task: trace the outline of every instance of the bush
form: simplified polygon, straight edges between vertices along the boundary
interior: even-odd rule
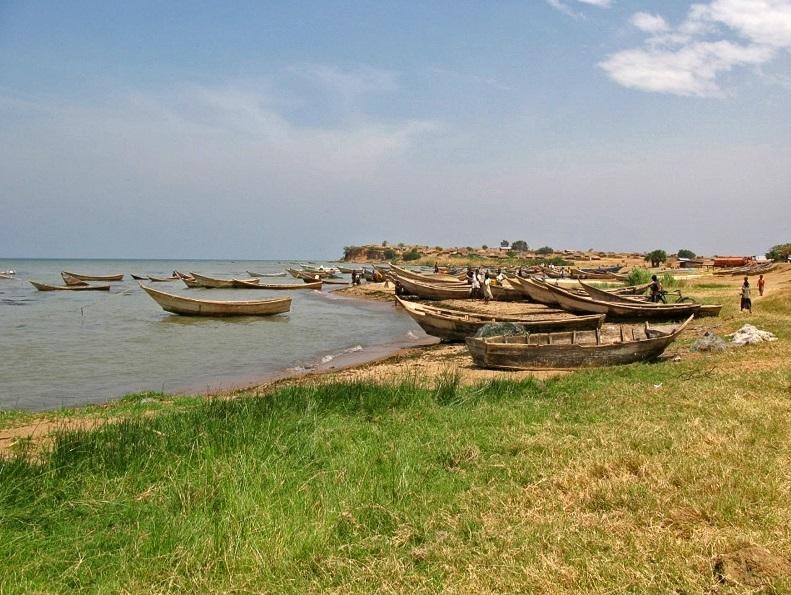
[[[626,282],[628,286],[633,286],[642,285],[650,282],[651,278],[651,272],[644,268],[640,267],[636,267],[631,270],[627,276]]]
[[[402,255],[403,260],[410,261],[419,259],[421,255],[417,249],[413,247]]]
[[[529,246],[525,241],[521,240],[517,240],[511,244],[511,250],[515,252],[524,252],[529,250]]]
[[[678,287],[680,284],[679,280],[674,277],[671,273],[667,272],[661,276],[660,282],[663,288],[666,289]]]
[[[677,254],[678,258],[691,259],[695,259],[696,255],[693,251],[686,249],[680,249]]]
[[[394,259],[395,258],[397,254],[395,250],[389,247],[388,247],[383,250],[383,252],[384,258],[389,261]]]
[[[544,246],[536,250],[536,254],[543,255],[550,254],[554,253],[554,249],[548,246]]]
[[[483,246],[482,244],[482,249],[484,250],[488,250],[488,247],[485,243]]]
[[[774,261],[786,261],[791,253],[791,243],[786,243],[773,246],[766,254],[767,258]]]

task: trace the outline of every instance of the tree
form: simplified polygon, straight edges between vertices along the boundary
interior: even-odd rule
[[[488,247],[485,243],[483,246],[482,244],[482,249],[484,250],[488,250]]]
[[[789,255],[791,255],[791,243],[787,243],[785,244],[779,244],[772,247],[766,254],[767,259],[775,261],[784,261],[788,259]]]
[[[384,240],[381,245],[384,247],[387,247],[388,245],[388,241]]]
[[[667,260],[667,255],[665,251],[660,249],[656,249],[648,253],[643,257],[646,262],[650,262],[652,267],[658,267],[659,265]]]
[[[517,240],[511,244],[511,250],[518,252],[525,252],[529,250],[529,246],[525,241],[521,240]]]
[[[383,251],[383,255],[385,259],[389,261],[394,259],[395,258],[397,254],[395,250],[389,247],[386,247]]]
[[[677,254],[678,258],[691,259],[695,259],[696,255],[693,251],[686,249],[680,249]]]
[[[407,261],[416,260],[420,258],[420,252],[413,246],[409,251],[405,252],[402,256],[403,260]]]
[[[510,244],[508,240],[503,240],[500,242],[500,246],[503,247],[509,247]]]
[[[550,254],[554,253],[554,251],[551,247],[547,246],[546,246],[539,248],[536,252],[537,254],[542,255]]]

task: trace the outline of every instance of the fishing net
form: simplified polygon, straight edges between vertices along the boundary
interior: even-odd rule
[[[767,341],[775,341],[778,339],[770,332],[761,330],[750,324],[744,324],[733,336],[732,342],[735,345],[741,346],[747,344],[755,344]]]
[[[496,336],[505,336],[526,335],[530,334],[525,326],[517,323],[509,322],[500,322],[498,323],[488,323],[484,325],[476,332],[475,336],[481,338]]]

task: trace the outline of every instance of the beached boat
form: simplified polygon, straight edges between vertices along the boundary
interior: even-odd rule
[[[391,264],[389,269],[389,273],[426,283],[444,283],[457,284],[466,281],[455,276],[444,274],[425,274],[417,272]]]
[[[590,279],[613,280],[625,281],[627,279],[627,275],[619,274],[612,272],[603,271],[599,272],[593,271],[586,269],[585,270],[571,267],[569,273],[569,277],[576,279]]]
[[[601,330],[540,333],[531,333],[524,335],[484,337],[467,337],[466,344],[475,364],[485,368],[513,370],[560,369],[572,369],[626,364],[654,360],[659,357],[672,342],[676,340],[692,319],[691,314],[685,322],[669,332],[649,328],[647,322],[640,337],[632,327],[631,333],[622,326],[610,336],[606,336]]]
[[[87,284],[79,285],[66,285],[60,286],[47,284],[30,280],[28,281],[39,291],[110,291],[110,285],[91,285]]]
[[[281,298],[262,300],[225,301],[195,299],[164,292],[151,288],[140,283],[140,287],[165,310],[177,314],[191,316],[212,316],[216,317],[235,316],[256,316],[273,315],[290,311],[291,298]]]
[[[284,277],[289,274],[285,271],[265,273],[260,273],[248,271],[247,270],[247,274],[251,277]]]
[[[532,332],[540,332],[593,329],[599,328],[604,320],[604,315],[577,316],[568,314],[561,310],[547,308],[537,309],[535,313],[515,316],[501,315],[488,315],[438,307],[407,301],[397,297],[397,302],[423,329],[427,334],[438,337],[446,342],[462,341],[467,337],[474,335],[484,324],[503,322],[519,323]]]
[[[552,293],[560,307],[571,312],[591,314],[601,313],[606,314],[608,321],[615,320],[679,320],[697,313],[701,310],[701,304],[659,304],[647,302],[630,304],[606,302],[578,295],[551,284],[533,280],[532,283],[541,284]],[[700,314],[714,315],[714,309],[710,308]]]
[[[90,275],[74,273],[72,272],[64,271],[61,274],[62,276],[67,275],[73,277],[82,281],[99,281],[106,282],[119,281],[123,280],[124,274],[120,273],[119,274],[101,275]]]
[[[432,300],[461,299],[470,299],[471,286],[466,283],[459,282],[455,284],[444,283],[438,284],[434,284],[423,282],[402,276],[396,273],[393,277],[398,286],[402,288],[404,293],[414,295],[420,298]]]
[[[234,284],[235,279],[222,279],[210,277],[196,273],[190,271],[190,275],[195,284],[189,284],[182,275],[182,280],[190,287],[217,288],[231,288],[235,287]],[[251,278],[247,279],[242,279],[242,281],[247,281],[253,283],[257,283],[259,282],[257,278]]]
[[[647,298],[643,296],[631,296],[614,293],[591,285],[578,280],[578,282],[588,295],[589,297],[603,301],[616,303],[639,304],[647,302]]]
[[[531,301],[549,306],[558,306],[557,300],[551,292],[544,288],[543,284],[537,283],[531,278],[519,277],[509,277],[508,279],[511,285],[523,293],[525,297]]]
[[[148,276],[148,280],[152,282],[168,282],[176,280],[178,280],[182,277],[179,276],[161,277]]]
[[[286,284],[267,284],[259,283],[257,279],[256,282],[251,282],[247,280],[233,279],[233,286],[237,288],[259,289],[280,290],[318,289],[322,288],[322,280],[310,282]]]

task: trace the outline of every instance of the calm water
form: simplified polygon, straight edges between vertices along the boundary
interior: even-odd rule
[[[147,390],[179,392],[202,392],[223,387],[237,386],[299,370],[333,366],[353,358],[366,358],[401,345],[425,341],[426,334],[406,315],[389,304],[367,303],[333,295],[332,290],[342,286],[327,285],[322,291],[288,291],[187,289],[181,282],[155,283],[155,288],[184,295],[214,299],[257,299],[292,296],[291,313],[273,316],[220,319],[185,317],[166,313],[136,285],[129,273],[166,277],[175,269],[228,278],[246,276],[245,271],[278,272],[296,263],[283,261],[0,260],[0,270],[15,269],[17,278],[0,282],[0,409],[46,409],[107,401],[129,393]],[[28,279],[61,285],[61,270],[92,274],[125,273],[124,281],[112,284],[111,292],[38,292],[28,283]],[[290,277],[268,279],[272,283],[296,282]]]

